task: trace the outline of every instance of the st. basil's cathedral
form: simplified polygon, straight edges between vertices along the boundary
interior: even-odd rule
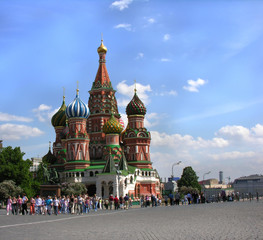
[[[88,190],[89,195],[95,194],[100,197],[106,198],[111,194],[119,196],[127,194],[133,197],[138,197],[152,194],[156,196],[160,195],[160,178],[156,169],[152,169],[152,163],[150,157],[150,150],[151,134],[144,126],[144,119],[146,112],[145,106],[138,96],[135,89],[133,98],[126,107],[126,112],[128,119],[128,123],[126,129],[119,113],[115,93],[110,80],[106,66],[106,57],[107,49],[101,40],[101,44],[97,50],[99,57],[99,65],[96,77],[89,92],[90,96],[88,102],[88,107],[80,98],[79,89],[76,90],[76,98],[68,105],[65,104],[65,96],[63,96],[63,101],[61,107],[54,115],[51,120],[53,127],[55,128],[56,138],[53,144],[53,153],[49,152],[45,157],[50,163],[50,167],[57,170],[61,183],[66,182],[73,183],[80,182],[85,184]]]

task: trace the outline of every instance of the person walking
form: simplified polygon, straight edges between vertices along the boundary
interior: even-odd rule
[[[116,210],[118,210],[119,206],[119,200],[117,196],[118,195],[115,195],[114,202],[115,211]]]
[[[83,215],[83,205],[82,207],[83,203],[83,199],[81,195],[79,195],[78,198],[78,203],[77,214],[79,215]]]
[[[30,215],[34,215],[35,213],[35,200],[32,196],[30,199]]]
[[[97,211],[98,205],[98,196],[97,198],[96,194],[94,194],[93,201],[94,207],[94,211]]]
[[[129,204],[129,197],[127,193],[124,198],[125,204],[125,209],[128,210]]]
[[[21,199],[20,195],[18,195],[17,202],[17,210],[19,215],[23,214],[22,213],[22,197]]]
[[[6,206],[7,215],[9,215],[9,212],[12,211],[12,199],[10,195],[7,200],[7,208]]]
[[[14,196],[12,199],[12,214],[15,215],[16,214],[17,216],[17,200]]]
[[[42,214],[41,210],[42,206],[42,200],[40,196],[37,196],[36,201],[35,199],[36,213],[37,215]]]
[[[58,200],[56,196],[55,197],[53,201],[54,211],[55,215],[59,215],[58,214],[59,200]]]
[[[27,205],[28,199],[25,193],[23,194],[22,203],[22,215],[25,215],[25,213],[28,214]]]
[[[113,195],[111,194],[109,198],[110,210],[112,210],[113,209],[114,199]]]

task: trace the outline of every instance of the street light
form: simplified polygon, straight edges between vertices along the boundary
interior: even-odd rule
[[[174,171],[173,170],[174,166],[178,165],[182,162],[180,161],[178,162],[173,164],[172,167],[172,179],[174,176]]]

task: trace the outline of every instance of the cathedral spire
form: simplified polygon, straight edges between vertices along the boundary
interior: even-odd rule
[[[97,51],[99,55],[99,67],[96,76],[95,80],[93,83],[92,89],[97,89],[101,88],[112,89],[112,87],[110,79],[107,71],[106,64],[106,57],[107,49],[105,45],[103,43],[103,39],[101,39],[101,43],[97,50]]]

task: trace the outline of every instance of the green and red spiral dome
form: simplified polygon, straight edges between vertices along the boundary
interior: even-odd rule
[[[65,126],[66,124],[66,111],[65,98],[63,95],[63,100],[62,104],[60,108],[53,116],[51,120],[51,122],[53,126],[54,127]]]
[[[130,102],[127,106],[126,108],[126,112],[128,116],[133,115],[145,115],[146,113],[146,108],[142,101],[139,98],[136,93],[135,91],[135,93],[132,100]]]
[[[112,114],[109,120],[104,124],[103,128],[103,132],[106,134],[120,134],[122,132],[123,128],[121,124],[119,122],[114,116],[113,114]]]

